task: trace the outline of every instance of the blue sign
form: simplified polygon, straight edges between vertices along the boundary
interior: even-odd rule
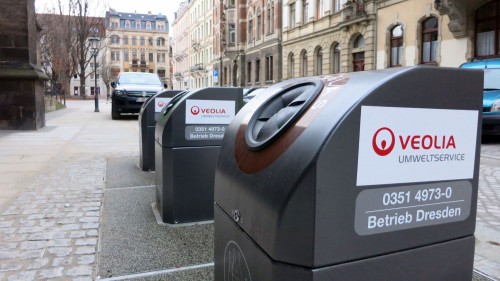
[[[216,69],[217,70],[213,70],[213,75],[214,77],[218,77],[218,70]]]

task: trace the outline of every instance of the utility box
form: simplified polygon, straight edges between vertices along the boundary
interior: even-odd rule
[[[155,143],[154,139],[155,133],[155,126],[161,111],[165,105],[169,103],[172,98],[182,91],[176,90],[165,90],[149,98],[141,107],[138,120],[139,120],[140,161],[139,165],[143,171],[155,171],[155,160],[154,155]]]
[[[276,84],[249,102],[232,121],[225,135],[216,170],[215,185],[215,281],[233,280],[231,276],[240,276],[238,280],[351,281],[367,280],[374,281],[441,281],[445,280],[470,281],[472,277],[480,147],[483,74],[479,71],[432,67],[412,67],[293,79]]]
[[[242,106],[242,88],[205,88],[194,91],[180,93],[174,97],[161,113],[155,128],[156,208],[162,222],[168,224],[179,224],[208,221],[213,220],[213,188],[215,169],[224,134],[228,125]]]

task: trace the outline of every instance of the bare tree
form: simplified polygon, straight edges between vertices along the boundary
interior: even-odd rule
[[[64,102],[67,93],[69,93],[70,83],[71,78],[74,72],[74,64],[69,51],[73,43],[73,39],[71,33],[71,17],[63,15],[61,9],[59,15],[55,12],[48,14],[41,14],[37,15],[37,19],[42,27],[41,36],[41,61],[42,67],[49,78],[49,82],[50,90],[57,95],[64,97]]]
[[[115,80],[117,76],[117,73],[115,68],[113,68],[106,57],[107,56],[101,56],[100,67],[100,76],[106,87],[106,93],[107,97],[110,93],[111,87],[111,82]],[[105,53],[106,53],[106,45],[101,51]]]
[[[88,39],[95,36],[101,38],[105,38],[105,33],[104,18],[90,16],[97,13],[100,2],[97,0],[68,0],[66,7],[61,0],[58,0],[58,6],[54,9],[46,14],[42,14],[38,15],[40,24],[42,27],[42,62],[46,68],[46,72],[49,76],[54,86],[63,89],[64,94],[69,92],[71,77],[77,74],[80,79],[80,97],[84,100],[86,96],[85,90],[86,80],[92,72],[86,72],[87,68],[92,60],[92,50]]]
[[[76,63],[76,72],[80,78],[80,95],[84,100],[85,96],[85,87],[86,79],[90,74],[92,72],[86,73],[87,68],[92,59],[92,49],[88,39],[91,37],[105,38],[104,18],[92,17],[90,15],[92,4],[93,4],[91,0],[69,0],[71,12],[70,15],[74,17],[73,31],[76,39],[71,52]],[[97,95],[97,89],[95,89],[96,93]]]

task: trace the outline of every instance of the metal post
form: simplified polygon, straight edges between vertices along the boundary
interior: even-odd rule
[[[99,112],[98,94],[97,87],[97,71],[96,58],[98,50],[96,49],[94,49],[94,73],[95,87],[94,91],[95,107],[95,112]]]

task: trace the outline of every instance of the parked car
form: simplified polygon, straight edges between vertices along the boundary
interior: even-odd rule
[[[111,83],[113,89],[111,97],[112,103],[111,115],[113,120],[120,119],[122,113],[139,113],[142,105],[147,99],[168,86],[162,82],[157,74],[136,72],[122,72],[118,77],[116,81]]]
[[[484,80],[483,103],[482,133],[484,135],[500,135],[500,59],[489,59],[485,60],[476,61],[465,63],[460,66],[461,68],[476,69],[484,69]]]

